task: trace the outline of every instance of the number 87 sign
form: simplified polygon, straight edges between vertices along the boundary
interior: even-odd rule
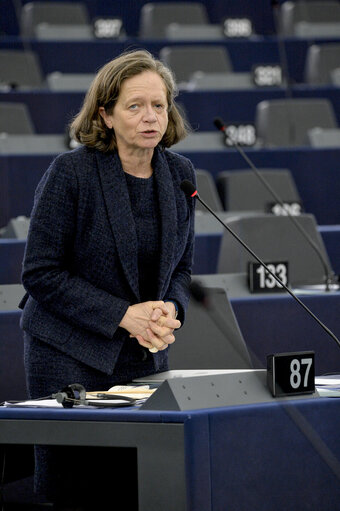
[[[315,392],[315,379],[314,356],[314,352],[308,351],[306,352],[284,353],[273,354],[267,356],[267,382],[268,386],[271,391],[273,396],[276,397],[294,394],[305,394]]]

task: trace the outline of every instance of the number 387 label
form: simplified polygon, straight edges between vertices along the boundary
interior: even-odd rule
[[[265,264],[270,272],[265,269],[260,263],[254,263],[252,262],[248,264],[248,270],[249,290],[254,293],[278,292],[285,291],[284,287],[282,285],[288,286],[289,282],[288,265],[288,261],[283,262],[269,262]]]

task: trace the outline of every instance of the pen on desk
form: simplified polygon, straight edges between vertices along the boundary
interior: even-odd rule
[[[94,396],[100,399],[108,399],[112,398],[113,395],[120,395],[124,396],[126,394],[151,394],[153,393],[155,389],[146,389],[142,390],[136,389],[136,390],[116,391],[115,392],[110,394],[108,393],[97,393],[91,394]]]

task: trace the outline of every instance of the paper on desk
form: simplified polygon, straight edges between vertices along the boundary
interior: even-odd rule
[[[107,391],[95,391],[87,392],[86,396],[90,399],[92,398],[96,398],[97,394],[102,394],[109,395],[111,394],[116,395],[120,395],[140,400],[145,400],[157,389],[150,389],[150,385],[139,385],[135,386],[127,385],[117,385],[112,387]]]
[[[62,408],[62,404],[57,402],[55,399],[48,399],[44,400],[29,400],[21,402],[6,402],[5,400],[4,406],[9,407],[35,407],[52,408],[50,407]]]
[[[340,398],[340,375],[326,375],[328,376],[315,377],[315,384],[318,392],[321,397],[329,397]]]
[[[327,376],[315,377],[315,384],[318,386],[336,386],[340,388],[340,375],[331,375]]]
[[[54,399],[49,399],[45,400],[31,400],[20,402],[5,402],[3,406],[8,407],[20,407],[43,408],[63,408],[63,404],[59,403]],[[114,407],[120,404],[124,404],[127,402],[123,400],[97,399],[92,400],[96,402],[92,406],[91,404],[85,405],[75,405],[74,408],[96,408],[97,405],[104,404],[107,406],[110,404]],[[137,400],[135,404],[140,404]]]
[[[103,404],[107,407],[110,405],[114,407],[120,404],[127,404],[126,400],[123,399],[125,397],[130,397],[136,400],[135,403],[131,403],[131,406],[141,404],[157,389],[150,389],[150,385],[117,385],[106,391],[92,391],[86,393],[86,399],[93,402],[91,404],[81,405],[76,404],[75,408],[92,408],[97,406]],[[46,408],[63,408],[63,405],[54,399],[41,399],[39,400],[30,400],[19,402],[5,402],[3,406],[10,407],[23,407]],[[122,396],[122,400],[116,399],[111,400],[107,398],[103,399],[98,398],[97,394],[113,395],[117,396],[121,395]]]
[[[340,396],[340,389],[325,386],[321,386],[316,388],[320,397],[328,397],[339,398]]]
[[[171,370],[163,372],[152,374],[148,376],[143,377],[134,379],[133,382],[148,383],[152,384],[155,383],[161,383],[166,380],[173,378],[182,378],[223,374],[251,372],[256,372],[262,370],[252,369],[199,369],[189,370],[183,369],[185,370]]]

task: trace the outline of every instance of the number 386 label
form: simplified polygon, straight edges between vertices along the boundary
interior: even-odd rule
[[[298,394],[313,393],[315,390],[314,352],[310,351],[306,352],[282,353],[267,356],[267,383],[274,397],[282,396],[292,394]]]
[[[267,268],[272,272],[270,273],[259,263],[250,262],[248,265],[248,272],[249,290],[254,293],[277,292],[284,291],[283,283],[286,287],[289,283],[288,264],[287,260],[284,262],[274,262],[266,263]],[[273,276],[277,276],[277,279]]]

